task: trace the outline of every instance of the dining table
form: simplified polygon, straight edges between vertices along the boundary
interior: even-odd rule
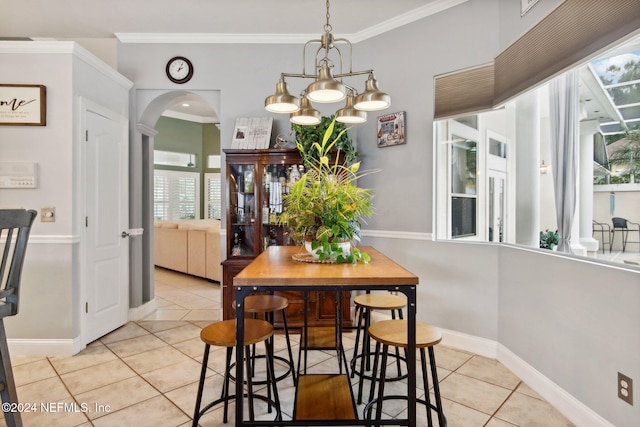
[[[387,291],[405,294],[407,301],[406,318],[408,322],[407,338],[408,348],[406,355],[407,371],[407,404],[406,419],[399,419],[376,421],[374,425],[387,425],[416,426],[416,308],[416,289],[418,277],[379,251],[370,246],[358,246],[359,250],[371,256],[368,263],[328,263],[309,258],[303,254],[304,248],[297,246],[270,246],[257,257],[234,278],[236,329],[236,391],[235,420],[236,426],[333,426],[372,425],[372,420],[368,421],[354,410],[352,417],[334,417],[331,412],[331,400],[323,396],[303,396],[302,385],[304,381],[298,378],[296,400],[316,401],[322,408],[321,415],[309,417],[292,415],[291,419],[279,420],[244,420],[243,382],[244,372],[244,298],[257,292],[300,291],[304,294],[310,291],[336,291],[339,295],[344,291]],[[342,324],[337,320],[342,316],[336,315],[336,327],[340,336]],[[352,402],[333,402],[337,405],[352,406]],[[346,386],[351,388],[351,381],[343,380]],[[335,378],[349,378],[347,373]],[[353,393],[351,389],[348,395],[353,399]]]

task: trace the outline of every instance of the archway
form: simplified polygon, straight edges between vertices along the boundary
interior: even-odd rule
[[[135,109],[133,121],[136,125],[131,128],[131,138],[129,162],[130,178],[130,227],[146,230],[140,238],[132,240],[130,251],[130,314],[131,320],[140,320],[155,310],[154,293],[153,228],[154,218],[153,212],[154,152],[154,143],[157,133],[155,127],[161,115],[177,103],[181,103],[188,99],[192,99],[209,106],[215,118],[220,110],[220,92],[212,90],[178,90],[172,91],[138,89],[135,94]]]

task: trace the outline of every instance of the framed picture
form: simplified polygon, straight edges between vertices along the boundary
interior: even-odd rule
[[[46,87],[41,85],[0,84],[0,125],[29,126],[46,126]]]
[[[521,16],[524,16],[528,11],[530,9],[539,1],[537,0],[521,0]]]
[[[403,144],[406,144],[405,133],[405,112],[397,112],[394,113],[378,117],[377,143],[378,147],[384,147]]]

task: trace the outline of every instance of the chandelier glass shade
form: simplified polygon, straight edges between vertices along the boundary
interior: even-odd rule
[[[346,105],[336,112],[336,120],[346,123],[362,123],[366,121],[366,111],[376,111],[390,107],[391,100],[389,95],[380,91],[372,70],[353,71],[351,54],[352,48],[351,43],[345,38],[334,38],[331,32],[332,28],[329,22],[329,0],[326,0],[326,22],[323,33],[320,39],[309,40],[304,47],[302,73],[282,73],[276,87],[276,93],[265,98],[265,109],[271,112],[289,114],[291,122],[303,125],[314,125],[320,123],[320,114],[310,103],[334,103],[346,100]],[[287,87],[286,78],[314,79],[309,85],[301,91],[300,99],[290,94]],[[319,44],[314,61],[315,73],[307,73],[305,69],[307,62],[307,47],[313,44]],[[367,76],[364,91],[359,94],[355,88],[345,82],[345,78],[361,77]],[[349,57],[349,71],[343,71],[343,55],[338,45],[348,49]],[[334,74],[334,70],[338,67],[339,72]]]
[[[347,98],[345,107],[337,111],[335,115],[337,121],[347,124],[358,124],[366,122],[367,118],[366,112],[357,109],[353,107],[354,96],[351,91],[347,97]]]
[[[276,85],[276,93],[268,97],[265,101],[265,107],[268,111],[276,113],[291,113],[297,111],[300,107],[300,101],[288,92],[287,84],[282,77]]]
[[[356,96],[354,107],[357,109],[367,111],[375,111],[384,109],[390,107],[390,97],[388,94],[380,92],[378,88],[377,80],[370,73],[369,77],[365,83],[365,92]]]
[[[316,125],[321,122],[321,113],[317,110],[313,108],[310,102],[307,97],[303,95],[300,102],[300,108],[296,111],[291,113],[290,117],[290,121],[293,123],[305,126]]]

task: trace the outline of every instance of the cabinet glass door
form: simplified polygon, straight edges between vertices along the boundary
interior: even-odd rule
[[[260,217],[262,225],[262,250],[272,245],[291,245],[296,244],[290,238],[289,233],[285,225],[279,223],[280,216],[286,208],[284,201],[284,197],[290,192],[290,186],[299,179],[304,172],[302,165],[292,164],[266,164],[262,172],[262,194],[261,198],[262,202]]]
[[[256,207],[257,195],[255,189],[256,168],[254,164],[229,164],[229,213],[231,220],[231,229],[228,234],[228,247],[231,248],[230,253],[232,257],[255,257],[258,253],[258,247],[254,241],[256,234],[254,228],[256,225],[257,205]]]

